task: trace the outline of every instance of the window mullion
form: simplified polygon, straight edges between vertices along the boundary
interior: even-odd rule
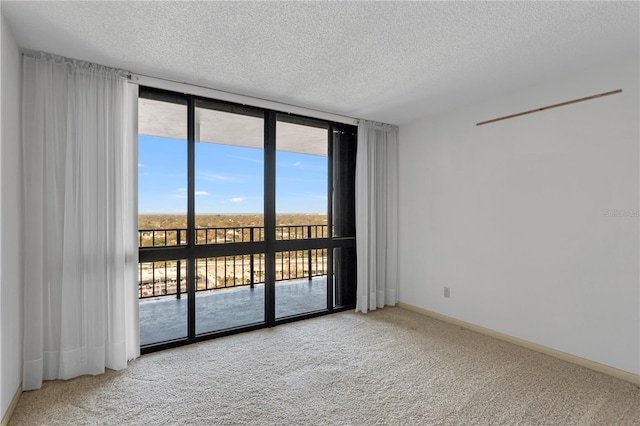
[[[187,145],[188,181],[187,194],[188,198],[187,219],[187,244],[190,249],[195,248],[196,241],[195,238],[195,135],[195,101],[193,96],[189,96],[187,103]],[[191,339],[195,338],[196,330],[196,300],[195,296],[196,274],[196,261],[195,256],[190,256],[187,260],[187,282],[188,304],[188,338]]]

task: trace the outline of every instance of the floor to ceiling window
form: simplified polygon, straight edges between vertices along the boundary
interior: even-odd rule
[[[139,113],[139,283],[141,344],[143,353],[228,334],[352,308],[355,303],[355,171],[356,127],[150,88],[140,88]]]

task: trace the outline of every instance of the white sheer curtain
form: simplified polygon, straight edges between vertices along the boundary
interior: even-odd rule
[[[128,84],[125,73],[96,65],[45,54],[23,56],[23,99],[22,110],[25,228],[24,376],[23,389],[39,389],[43,380],[72,378],[84,374],[102,374],[106,368],[121,369],[127,367],[127,361],[139,356],[139,341],[137,301],[137,142],[137,86]]]
[[[398,128],[395,126],[361,120],[359,125],[356,166],[356,232],[357,270],[357,290],[356,311],[366,312],[389,305],[395,305],[398,301],[398,267],[397,263],[398,215]]]

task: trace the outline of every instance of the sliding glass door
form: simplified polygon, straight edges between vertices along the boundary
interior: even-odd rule
[[[264,282],[264,213],[264,121],[262,112],[207,100],[197,99],[195,106],[195,176],[194,200],[195,244],[202,255],[195,260],[196,288],[195,319],[197,335],[264,322],[265,287]]]
[[[329,133],[328,124],[305,119],[306,124],[300,124],[300,120],[291,120],[287,115],[279,115],[276,126],[276,214],[275,239],[278,246],[275,256],[275,272],[276,276],[275,295],[275,317],[280,318],[327,309],[327,274],[328,270],[327,257],[327,244],[329,236],[328,221],[328,147]]]
[[[183,99],[158,94],[152,98],[139,98],[139,104],[138,173],[138,203],[139,219],[138,242],[140,250],[158,254],[162,251],[187,247],[187,185],[188,181],[187,158],[187,102]],[[187,263],[184,257],[165,258],[161,256],[151,257],[142,256],[138,267],[140,312],[140,338],[142,346],[162,341],[188,338],[188,325]]]
[[[139,118],[139,281],[141,341],[143,352],[150,351],[353,307],[355,302],[355,233],[354,218],[355,127],[187,95],[141,87]]]

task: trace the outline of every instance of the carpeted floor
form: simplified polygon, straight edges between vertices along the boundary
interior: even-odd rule
[[[633,384],[398,308],[387,308],[364,315],[347,312],[232,336],[145,356],[131,363],[127,370],[94,377],[87,376],[68,381],[47,382],[42,389],[23,394],[10,425],[144,424],[279,425],[517,425],[640,425],[640,389]]]

